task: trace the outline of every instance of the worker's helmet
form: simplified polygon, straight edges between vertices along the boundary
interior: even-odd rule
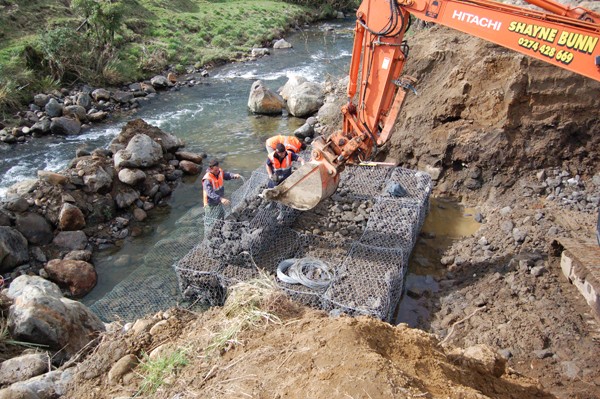
[[[285,146],[281,143],[278,143],[276,146],[276,151],[280,153],[284,153],[286,150]]]

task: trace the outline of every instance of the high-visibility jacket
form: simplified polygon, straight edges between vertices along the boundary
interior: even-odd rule
[[[276,146],[280,143],[284,145],[286,149],[294,152],[295,153],[299,153],[302,148],[302,143],[297,137],[293,136],[276,135],[266,140],[265,145],[275,150]]]
[[[221,197],[224,193],[224,174],[223,170],[219,168],[219,172],[217,176],[216,176],[208,170],[202,179],[203,187],[206,180],[211,184],[214,191]],[[203,198],[204,206],[209,206],[219,205],[220,201],[215,203],[214,199],[209,198],[205,188],[203,191]]]
[[[275,155],[275,153],[271,154],[268,156],[272,166],[273,172],[277,175],[281,177],[287,178],[291,173],[293,159],[294,155],[291,151],[286,151],[286,155],[283,160],[280,161]]]

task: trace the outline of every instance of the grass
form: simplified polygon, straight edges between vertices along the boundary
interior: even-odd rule
[[[140,80],[163,70],[170,65],[177,65],[178,71],[184,71],[187,66],[210,66],[239,59],[254,46],[265,46],[271,40],[282,36],[284,32],[292,26],[325,17],[317,8],[323,5],[318,2],[305,2],[274,0],[130,0],[122,1],[125,17],[114,43],[116,50],[107,55],[87,56],[80,51],[72,54],[74,63],[64,57],[60,59],[62,65],[70,66],[75,73],[67,74],[61,78],[100,85],[107,84],[111,85]],[[84,19],[72,10],[68,0],[54,1],[0,0],[0,113],[13,112],[19,104],[26,104],[40,89],[36,82],[53,72],[55,77],[57,69],[44,60],[40,39],[47,37],[53,29],[66,29],[74,34],[56,36],[65,42],[78,36],[74,33]],[[15,82],[5,65],[19,65],[23,71],[32,71],[31,76],[24,81]],[[101,70],[84,64],[105,56],[109,58]],[[310,4],[309,8],[296,3]],[[28,47],[29,55],[25,58],[25,51]],[[16,56],[21,58],[18,62],[13,61]],[[73,46],[65,45],[67,50]]]
[[[189,362],[187,356],[187,350],[180,348],[164,356],[159,357],[155,359],[150,359],[148,355],[144,353],[143,358],[139,366],[141,374],[143,378],[139,391],[135,396],[149,394],[153,394],[170,378],[176,375],[180,369],[186,366]]]
[[[281,324],[281,320],[273,309],[272,304],[283,295],[279,290],[272,278],[261,272],[261,275],[256,279],[245,282],[239,283],[232,287],[223,309],[227,318],[227,323],[224,328],[215,335],[207,348],[207,352],[225,351],[233,347],[239,343],[238,337],[240,333],[247,329],[260,326],[269,323]]]

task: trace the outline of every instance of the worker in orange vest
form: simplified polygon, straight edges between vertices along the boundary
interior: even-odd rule
[[[274,154],[277,144],[283,144],[287,150],[289,150],[297,154],[306,148],[306,144],[296,137],[292,136],[276,135],[266,140],[265,145],[267,151],[269,155]]]
[[[225,172],[219,167],[219,163],[216,159],[212,159],[209,163],[207,172],[202,179],[203,193],[203,199],[205,215],[205,234],[217,219],[224,219],[225,215],[225,211],[222,205],[229,205],[231,201],[224,197],[224,180],[239,179],[241,176],[235,173]]]
[[[295,153],[285,148],[284,144],[278,143],[273,153],[269,154],[266,163],[266,168],[269,178],[268,188],[273,188],[282,182],[292,174],[292,161],[298,161],[304,166],[304,160]]]

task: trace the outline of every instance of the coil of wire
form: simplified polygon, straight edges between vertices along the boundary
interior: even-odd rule
[[[327,264],[318,259],[306,257],[304,258],[292,258],[281,261],[278,266],[277,271],[277,276],[282,282],[290,284],[301,284],[314,290],[325,291],[330,285],[333,276]]]

